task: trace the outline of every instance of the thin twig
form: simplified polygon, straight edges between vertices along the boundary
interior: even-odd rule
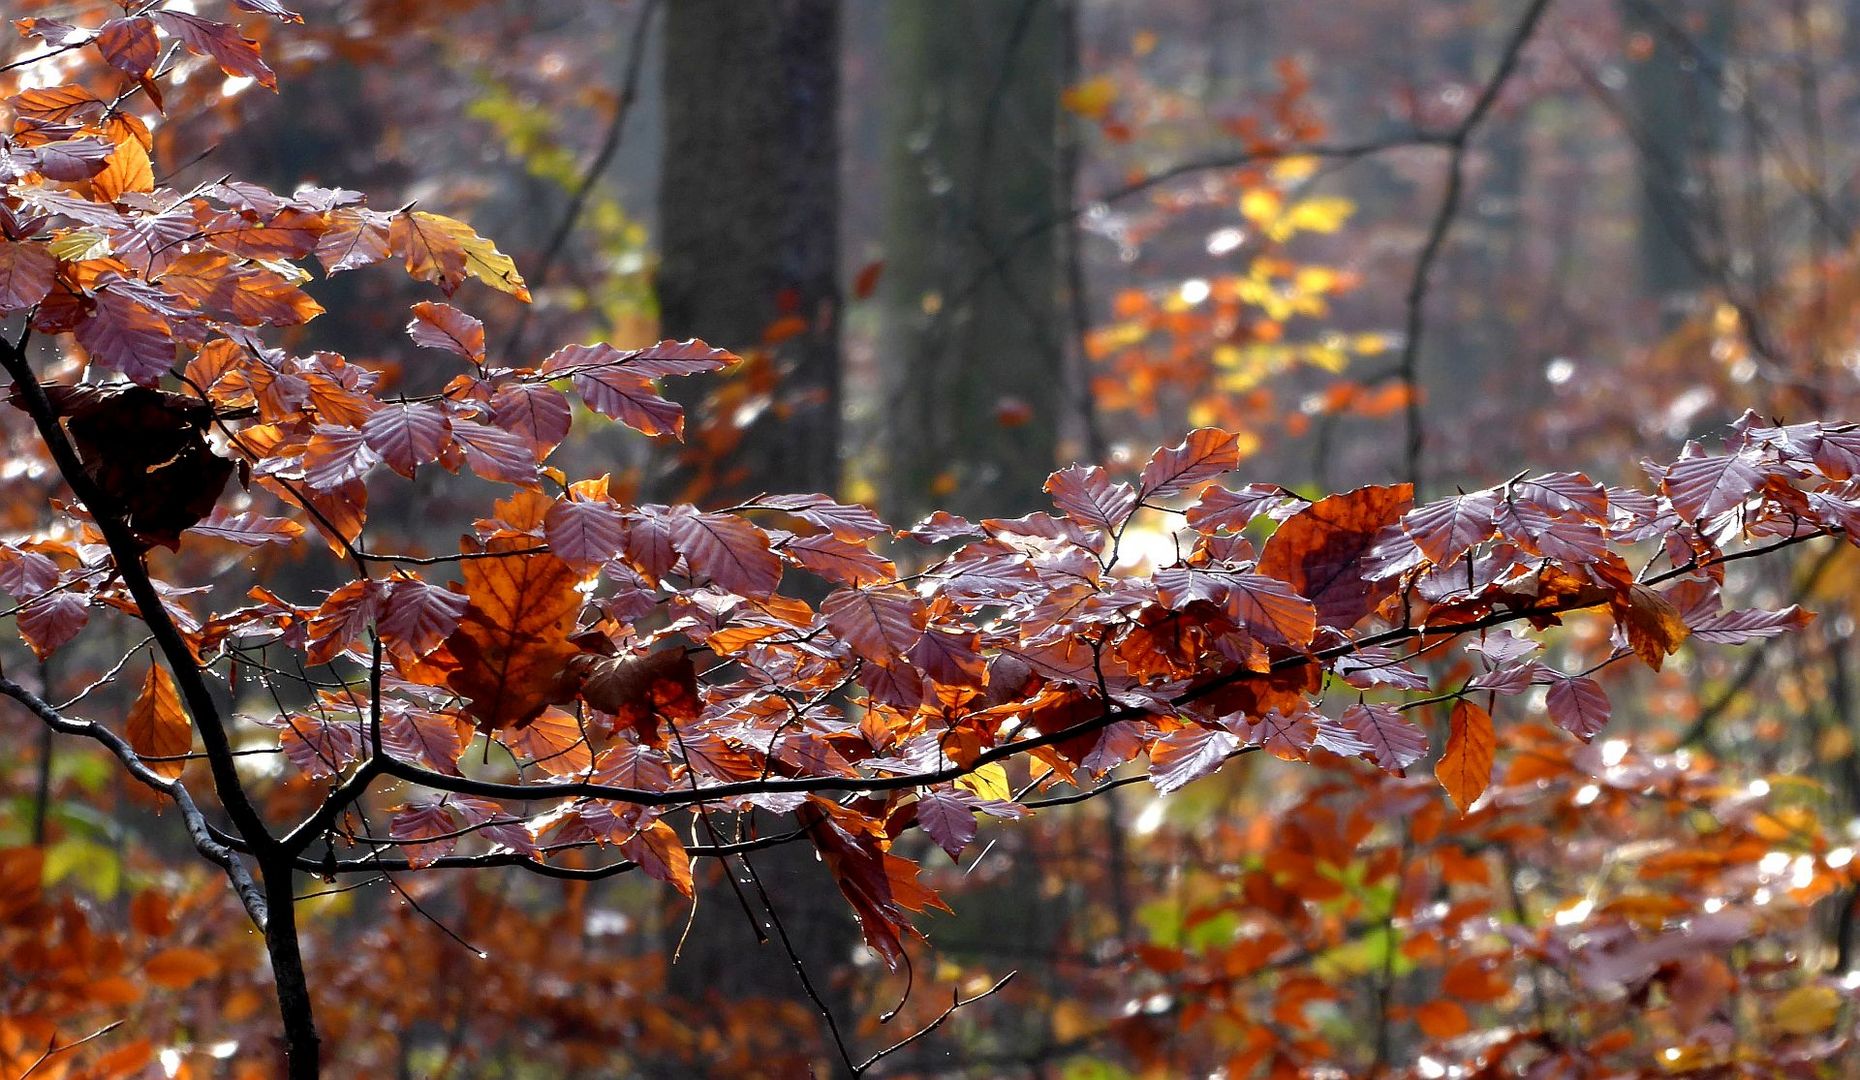
[[[638,85],[644,65],[650,21],[658,6],[658,0],[643,0],[634,25],[615,110],[599,147],[580,177],[561,220],[542,252],[529,279],[533,291],[539,291],[549,275],[580,218],[594,186],[620,148],[627,118],[637,97]],[[514,356],[527,328],[534,305],[524,305],[504,344],[503,356]]]
[[[1425,438],[1419,383],[1420,346],[1425,330],[1425,306],[1433,270],[1458,212],[1465,184],[1465,161],[1469,144],[1514,73],[1523,50],[1550,4],[1550,0],[1533,0],[1508,40],[1497,67],[1458,126],[1447,135],[1444,144],[1449,152],[1445,189],[1413,270],[1405,300],[1406,312],[1404,336],[1398,371],[1407,393],[1406,409],[1405,474],[1418,496],[1421,490],[1422,456]]]

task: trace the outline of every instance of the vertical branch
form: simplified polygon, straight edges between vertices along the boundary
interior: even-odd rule
[[[163,603],[143,562],[143,546],[103,492],[93,483],[58,420],[56,411],[35,377],[21,345],[0,338],[0,367],[13,379],[19,400],[32,418],[63,479],[90,514],[109,547],[120,578],[136,603],[139,615],[162,652],[204,746],[215,792],[246,847],[258,857],[263,884],[263,901],[240,892],[250,914],[266,935],[291,1076],[297,1078],[319,1075],[319,1049],[308,986],[301,960],[293,912],[290,862],[249,797],[237,772],[235,754],[215,698],[186,638]],[[245,869],[230,851],[222,864],[238,885]],[[188,797],[177,783],[168,791],[179,803]]]
[[[1414,268],[1405,299],[1404,339],[1397,373],[1407,392],[1405,416],[1404,473],[1419,498],[1425,437],[1419,382],[1420,349],[1425,330],[1425,305],[1435,265],[1459,210],[1465,184],[1465,164],[1469,144],[1514,73],[1524,46],[1529,42],[1549,5],[1549,0],[1533,0],[1506,42],[1499,64],[1464,118],[1444,139],[1449,152],[1445,188]]]
[[[1077,418],[1087,461],[1102,462],[1108,458],[1108,448],[1092,390],[1091,360],[1085,347],[1090,323],[1089,299],[1083,255],[1085,235],[1080,214],[1068,214],[1064,247],[1065,288],[1070,322],[1070,351],[1073,359],[1069,374],[1076,384],[1070,388],[1077,405]],[[1077,118],[1063,115],[1059,119],[1059,177],[1064,207],[1076,207],[1079,197],[1078,184],[1083,158],[1083,140]],[[1066,0],[1061,9],[1061,86],[1074,86],[1081,77],[1079,0]]]

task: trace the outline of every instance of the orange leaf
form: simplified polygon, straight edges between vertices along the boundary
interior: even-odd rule
[[[1691,633],[1673,602],[1652,589],[1638,584],[1631,584],[1623,594],[1618,594],[1610,602],[1613,615],[1635,654],[1656,671],[1660,670],[1665,656],[1675,652]]]
[[[155,186],[150,156],[136,139],[127,139],[118,143],[108,159],[103,170],[95,175],[91,181],[93,195],[100,202],[116,202],[121,195],[130,192],[151,192]]]
[[[181,989],[218,973],[221,965],[212,954],[198,948],[178,947],[165,950],[151,957],[144,966],[143,975],[151,982],[170,989]]]
[[[1385,487],[1370,486],[1326,498],[1289,517],[1264,545],[1256,572],[1287,581],[1295,591],[1316,605],[1319,624],[1348,628],[1372,611],[1395,587],[1393,580],[1367,581],[1362,576],[1362,556],[1374,545],[1381,529],[1399,519],[1413,497],[1410,484]]]
[[[800,315],[788,315],[772,321],[763,331],[763,345],[774,346],[807,332],[810,326],[809,320]]]
[[[141,691],[128,714],[126,737],[137,753],[145,758],[176,758],[192,751],[192,730],[172,678],[160,664],[151,663]],[[168,779],[179,778],[186,763],[180,760],[148,761],[150,770]]]
[[[518,755],[527,758],[552,776],[569,776],[586,771],[592,764],[592,751],[575,716],[561,709],[550,707],[515,732],[504,735],[502,740]]]
[[[580,651],[566,639],[573,632],[582,601],[576,572],[551,553],[514,554],[532,543],[523,537],[494,538],[485,549],[493,556],[470,559],[462,563],[469,605],[458,626],[445,642],[460,666],[447,677],[447,686],[472,701],[467,710],[486,731],[521,726],[538,717],[549,704],[565,698],[565,670],[568,660]]]
[[[694,895],[693,878],[688,854],[674,829],[664,821],[653,821],[647,826],[621,842],[621,850],[626,857],[637,863],[648,876],[671,884],[688,899]]]
[[[1490,715],[1482,707],[1461,699],[1455,706],[1451,718],[1449,739],[1434,773],[1463,815],[1490,784],[1495,746],[1495,736]]]
[[[1447,1039],[1459,1036],[1470,1030],[1470,1021],[1464,1009],[1454,1001],[1434,1000],[1415,1007],[1414,1016],[1417,1024],[1425,1034],[1434,1039]]]

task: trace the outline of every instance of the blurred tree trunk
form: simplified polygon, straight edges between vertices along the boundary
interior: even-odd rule
[[[1042,506],[1041,485],[1053,466],[1067,383],[1060,278],[1066,207],[1062,190],[1058,105],[1063,57],[1062,14],[1057,0],[895,0],[890,4],[886,63],[892,79],[887,138],[887,269],[881,284],[884,332],[886,458],[882,487],[886,512],[905,523],[933,505],[972,515],[1020,514]]]
[[[1711,184],[1711,158],[1721,144],[1725,112],[1712,76],[1700,70],[1689,49],[1674,37],[1691,34],[1693,48],[1719,64],[1731,39],[1733,16],[1730,0],[1710,0],[1698,5],[1660,4],[1657,8],[1630,0],[1623,7],[1629,55],[1627,98],[1638,144],[1640,181],[1639,250],[1642,284],[1647,293],[1677,314],[1696,291],[1714,282],[1707,265],[1720,256],[1723,217]]]
[[[708,503],[727,502],[764,490],[834,492],[839,480],[840,364],[837,315],[839,10],[837,0],[678,0],[665,6],[663,71],[664,141],[659,208],[662,259],[657,285],[664,335],[699,337],[774,367],[773,399],[737,402],[737,410],[753,416],[701,495]],[[683,953],[669,974],[673,991],[693,999],[754,997],[791,1002],[813,1012],[754,883],[732,864],[735,887],[714,866],[699,878],[702,898],[688,935],[681,919],[668,932],[674,942],[683,934]],[[838,1016],[845,1017],[846,997],[831,988],[831,977],[856,948],[857,935],[826,872],[806,845],[793,844],[753,856],[754,868],[799,962]],[[764,351],[765,330],[788,314],[803,317],[806,328]],[[774,832],[793,828],[790,819],[769,817],[759,825]],[[767,942],[758,942],[757,923],[766,928]]]
[[[726,502],[762,490],[833,491],[839,480],[841,370],[838,337],[838,155],[839,13],[837,0],[677,0],[666,5],[663,83],[665,133],[659,204],[661,262],[657,286],[663,332],[672,337],[695,336],[740,353],[760,348],[770,327],[786,316],[799,316],[807,326],[751,361],[774,366],[773,397],[746,400],[737,411],[749,418],[741,441],[714,466],[718,484],[702,493],[708,502]]]

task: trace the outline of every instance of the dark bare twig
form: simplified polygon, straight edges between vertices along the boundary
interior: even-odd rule
[[[1460,124],[1448,133],[1443,144],[1449,152],[1445,189],[1413,270],[1405,300],[1406,314],[1404,336],[1398,369],[1406,394],[1405,478],[1414,485],[1417,497],[1421,490],[1422,456],[1425,440],[1419,382],[1420,345],[1425,331],[1425,305],[1434,267],[1457,215],[1465,184],[1465,162],[1469,144],[1514,73],[1523,50],[1549,6],[1550,0],[1533,0],[1509,37],[1497,66]]]
[[[172,800],[179,810],[191,839],[200,853],[225,871],[254,925],[263,931],[268,923],[268,908],[263,893],[240,858],[210,825],[184,785],[178,779],[170,780],[156,773],[124,738],[96,722],[65,717],[37,695],[9,678],[0,675],[0,694],[13,699],[28,709],[50,729],[59,733],[89,738],[101,744],[120,760],[133,778]]]
[[[861,1076],[882,1059],[905,1048],[926,1036],[942,1025],[960,1008],[976,1003],[997,993],[1019,973],[1013,970],[985,990],[968,998],[962,998],[958,992],[952,995],[952,1003],[939,1015],[923,1027],[893,1044],[875,1053],[853,1068],[854,1077]]]
[[[101,1037],[120,1026],[125,1022],[119,1019],[110,1023],[86,1036],[67,1044],[57,1046],[55,1034],[52,1044],[29,1066],[19,1075],[18,1080],[25,1080],[43,1064],[56,1054],[61,1054]]]
[[[739,859],[779,941],[806,995],[813,1003],[821,1015],[842,1060],[855,1078],[861,1074],[862,1067],[855,1063],[838,1023],[829,1005],[816,988],[770,896],[746,854]]]
[[[627,118],[637,97],[638,83],[644,66],[650,21],[658,8],[658,0],[643,0],[635,20],[615,110],[599,147],[580,177],[562,217],[539,258],[529,280],[533,288],[540,289],[552,270],[582,214],[594,186],[620,148]],[[502,348],[506,357],[514,355],[527,329],[533,306],[524,305]]]

